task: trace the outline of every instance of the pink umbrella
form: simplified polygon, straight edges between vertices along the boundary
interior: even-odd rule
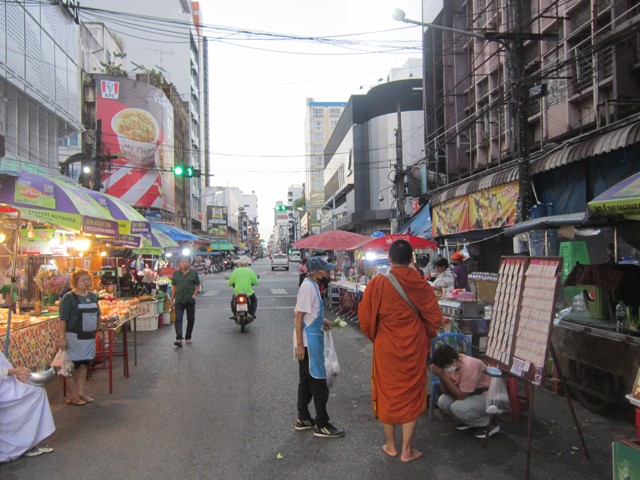
[[[308,237],[298,241],[293,244],[296,248],[335,250],[353,250],[358,248],[364,244],[370,241],[370,237],[355,233],[342,230],[331,230],[319,234]]]
[[[414,249],[418,249],[437,248],[437,244],[431,240],[407,234],[393,234],[373,239],[361,247],[368,250],[373,249],[381,249],[388,250],[393,242],[397,240],[405,240],[409,242]]]

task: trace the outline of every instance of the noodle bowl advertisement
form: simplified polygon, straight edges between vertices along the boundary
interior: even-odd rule
[[[105,192],[118,198],[135,207],[153,207],[175,212],[174,178],[171,171],[174,165],[173,150],[173,107],[162,90],[146,83],[123,77],[96,75],[96,117],[102,124],[102,134],[103,154],[118,156],[102,172],[101,181],[105,188]]]

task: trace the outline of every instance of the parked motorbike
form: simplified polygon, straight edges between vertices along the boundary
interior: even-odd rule
[[[249,297],[245,294],[239,294],[234,296],[234,300],[235,312],[234,319],[236,323],[240,325],[242,333],[244,333],[247,325],[253,321],[253,317],[249,313],[250,301]]]

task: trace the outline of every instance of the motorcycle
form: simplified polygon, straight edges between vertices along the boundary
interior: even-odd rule
[[[250,302],[249,297],[245,294],[239,294],[234,296],[234,300],[235,312],[234,319],[236,323],[240,325],[242,334],[244,333],[247,325],[253,321],[253,317],[249,314]]]

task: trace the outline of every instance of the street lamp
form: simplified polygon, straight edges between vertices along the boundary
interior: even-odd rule
[[[514,123],[514,130],[512,152],[517,155],[519,176],[518,221],[524,220],[529,204],[529,151],[527,134],[526,130],[528,118],[527,110],[529,99],[529,89],[525,82],[525,56],[524,41],[558,40],[556,34],[527,33],[522,30],[521,11],[518,4],[514,10],[514,19],[513,24],[518,25],[519,30],[514,32],[490,32],[478,33],[465,31],[436,24],[407,19],[405,12],[397,8],[393,10],[392,18],[402,22],[480,39],[480,40],[497,42],[504,47],[506,54],[506,62],[512,82],[511,95],[511,111],[513,117],[517,117],[518,121]],[[423,57],[423,66],[426,61]]]

